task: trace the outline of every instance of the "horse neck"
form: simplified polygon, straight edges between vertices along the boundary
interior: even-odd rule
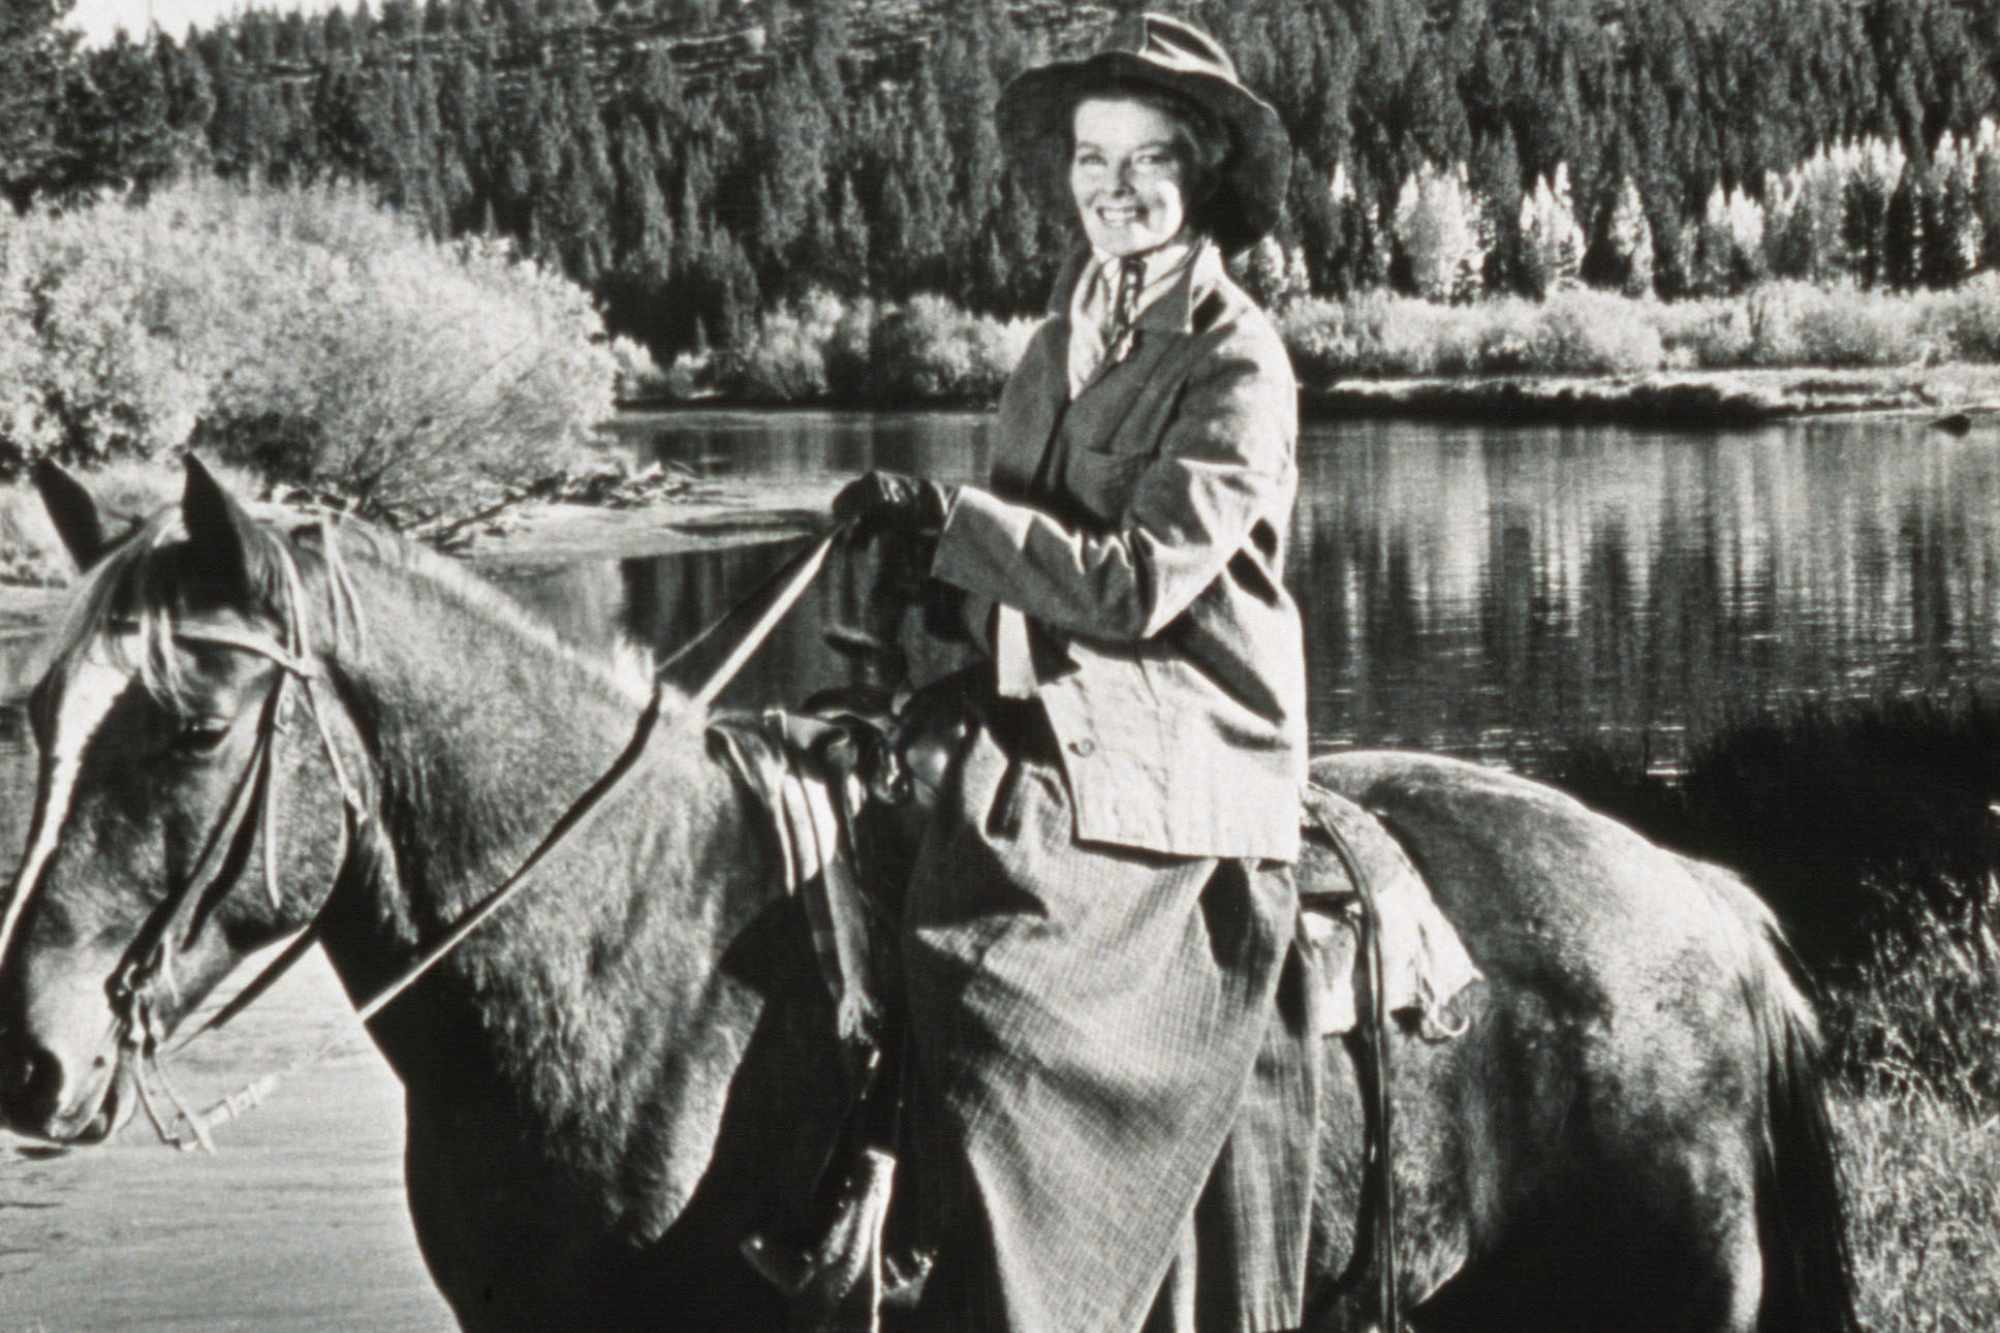
[[[530,1128],[590,1120],[599,1131],[564,1145],[610,1174],[650,1115],[701,1121],[726,1094],[736,1030],[754,1021],[761,999],[721,975],[722,956],[769,905],[775,880],[763,842],[748,833],[731,779],[706,756],[699,730],[669,715],[645,757],[584,830],[537,868],[535,883],[374,1023],[375,1036],[409,1089],[413,1118],[428,1096],[459,1103],[485,1095]],[[640,704],[545,639],[446,597],[407,594],[399,601],[364,586],[372,651],[340,677],[374,769],[380,823],[394,862],[329,913],[328,952],[357,995],[442,933],[505,876],[630,740]],[[625,1104],[633,1065],[642,1065],[656,1092],[621,1123],[602,1108]],[[662,1165],[665,1196],[680,1193],[707,1153],[694,1134],[687,1163]]]

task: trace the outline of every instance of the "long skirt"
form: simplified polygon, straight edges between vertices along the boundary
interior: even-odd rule
[[[1001,700],[974,731],[911,877],[903,941],[915,1070],[910,1122],[917,1151],[906,1178],[919,1196],[924,1233],[942,1249],[918,1322],[923,1329],[1033,1333],[1125,1333],[1142,1328],[1275,1330],[1299,1324],[1310,1199],[1317,1087],[1297,941],[1297,898],[1287,865],[1183,858],[1075,842],[1070,799],[1046,720],[1037,705]]]

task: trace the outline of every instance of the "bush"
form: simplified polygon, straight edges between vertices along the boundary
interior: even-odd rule
[[[1556,292],[1541,309],[1530,358],[1536,370],[1554,374],[1626,374],[1657,369],[1665,362],[1665,350],[1658,330],[1645,316],[1648,305],[1605,293],[1574,288]]]
[[[678,395],[692,397],[713,389],[754,400],[788,403],[826,400],[885,405],[996,397],[1025,351],[1037,320],[1005,321],[966,312],[941,297],[923,293],[900,305],[879,306],[865,298],[847,304],[828,292],[814,290],[801,301],[765,314],[741,346],[725,360],[677,362],[670,378]]]
[[[1941,351],[1965,360],[1988,362],[2000,361],[2000,274],[1983,273],[1958,289],[1933,299],[1930,328]]]
[[[1672,302],[1656,306],[1656,327],[1663,344],[1667,366],[1713,369],[1741,367],[1750,364],[1753,335],[1750,315],[1752,296],[1749,300],[1720,298]]]
[[[826,351],[843,311],[837,297],[816,288],[801,300],[766,315],[738,359],[736,391],[745,396],[782,402],[814,401],[825,398],[830,390]]]
[[[1347,376],[1627,373],[1659,367],[1666,355],[1651,319],[1652,305],[1574,287],[1557,293],[1546,303],[1503,297],[1471,306],[1447,306],[1372,292],[1337,301],[1299,301],[1280,318],[1280,329],[1300,376],[1310,384]]]
[[[586,292],[500,244],[476,239],[441,245],[353,188],[293,190],[198,181],[161,189],[141,208],[109,200],[67,214],[38,212],[0,227],[0,392],[0,465],[13,470],[41,455],[90,464],[121,456],[156,457],[190,444],[281,479],[344,494],[377,517],[413,517],[562,464],[610,410],[617,365]]]
[[[658,396],[665,391],[666,378],[647,348],[635,340],[621,335],[610,338],[608,350],[615,367],[614,387],[616,399],[621,403]]]

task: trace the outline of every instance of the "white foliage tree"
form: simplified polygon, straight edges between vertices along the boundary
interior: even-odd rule
[[[1485,212],[1469,182],[1465,163],[1442,169],[1427,162],[1402,183],[1391,222],[1396,243],[1408,266],[1412,285],[1421,296],[1434,301],[1468,301],[1480,295],[1483,267],[1492,242],[1482,221]]]
[[[1762,275],[1765,267],[1767,219],[1765,208],[1746,192],[1717,185],[1708,198],[1697,242],[1697,288],[1709,294],[1733,293]]]
[[[1653,236],[1641,196],[1635,182],[1628,175],[1622,181],[1611,212],[1608,231],[1608,243],[1617,263],[1620,291],[1627,296],[1637,298],[1653,294],[1654,274]]]
[[[1558,164],[1552,176],[1541,177],[1522,197],[1519,221],[1520,249],[1523,279],[1531,294],[1540,299],[1554,291],[1577,285],[1584,245],[1584,233],[1576,218],[1566,164]]]

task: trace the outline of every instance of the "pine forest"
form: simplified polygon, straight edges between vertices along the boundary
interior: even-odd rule
[[[0,171],[14,203],[152,186],[187,171],[281,184],[360,181],[437,236],[500,234],[592,291],[611,329],[665,355],[748,338],[760,314],[812,291],[895,301],[934,291],[975,312],[1013,316],[1039,307],[1066,236],[1004,169],[989,113],[1003,81],[1031,61],[1090,47],[1117,17],[1112,8],[1034,1],[622,0],[602,8],[567,0],[363,4],[317,17],[249,10],[222,27],[129,36],[38,68],[0,33],[18,113],[0,147]],[[1992,124],[2000,3],[1987,0],[1207,0],[1178,8],[1217,33],[1288,122],[1296,156],[1281,234],[1257,257],[1267,288],[1333,297],[1380,287],[1446,301],[1580,283],[1662,296],[1727,294],[1769,276],[1846,280],[1866,288],[1952,287],[2000,253],[2000,142]]]

